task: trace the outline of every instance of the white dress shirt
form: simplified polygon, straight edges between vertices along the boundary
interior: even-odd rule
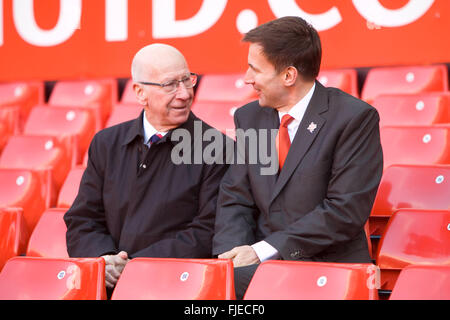
[[[159,134],[163,136],[167,134],[167,132],[160,132],[155,129],[149,122],[147,119],[145,110],[144,113],[143,119],[144,137],[144,144],[146,144],[149,148],[150,146],[150,138],[155,134]]]
[[[281,122],[282,117],[286,114],[288,114],[295,119],[288,124],[287,128],[291,143],[293,140],[303,117],[305,113],[307,107],[311,99],[315,89],[315,82],[314,84],[307,94],[296,104],[287,112],[278,112],[279,117]],[[279,255],[278,251],[272,246],[268,243],[264,241],[260,241],[252,245],[252,246],[261,262],[271,259],[278,259]]]

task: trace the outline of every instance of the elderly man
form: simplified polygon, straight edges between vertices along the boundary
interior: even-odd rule
[[[67,226],[67,246],[70,257],[104,257],[106,264],[106,284],[109,289],[114,287],[127,261],[133,257],[207,258],[211,257],[211,247],[219,182],[228,167],[222,162],[208,163],[174,163],[172,151],[176,145],[172,136],[178,130],[190,133],[191,145],[205,146],[201,136],[194,134],[194,127],[200,127],[204,130],[213,130],[190,112],[197,76],[190,71],[183,55],[175,48],[162,44],[152,44],[141,49],[135,56],[132,63],[133,88],[138,101],[144,108],[139,118],[102,130],[95,135],[89,149],[89,160],[82,179],[78,195],[64,218]],[[226,139],[222,134],[216,132],[221,138]]]

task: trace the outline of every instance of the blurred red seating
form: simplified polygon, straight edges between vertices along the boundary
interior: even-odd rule
[[[33,108],[25,125],[24,134],[29,135],[46,135],[53,136],[64,141],[68,137],[72,137],[73,146],[71,146],[75,163],[81,163],[84,155],[95,133],[95,117],[90,110],[73,107],[61,107],[38,105]]]
[[[122,94],[122,96],[120,100],[121,104],[128,104],[140,106],[136,98],[136,96],[133,87],[133,81],[132,79],[128,79],[125,85],[124,90]]]
[[[196,92],[195,99],[196,102],[205,101],[214,101],[234,103],[239,100],[239,106],[258,98],[255,91],[251,85],[245,84],[244,80],[245,74],[237,73],[232,74],[208,74],[202,75]]]
[[[28,237],[28,233],[23,216],[23,212],[22,208],[5,207],[7,208],[0,208],[0,271],[1,271],[5,263],[12,257],[20,255],[25,253]]]
[[[446,264],[450,266],[450,210],[403,209],[399,209],[393,214],[381,239],[377,256],[376,261],[381,270],[381,289],[392,290],[399,274],[402,269],[408,265],[413,264],[434,264],[441,265]],[[449,193],[447,191],[446,196],[448,197]]]
[[[71,170],[70,170],[65,180],[63,185],[60,190],[57,203],[57,208],[70,208],[78,193],[79,188],[82,176],[84,172],[86,167],[83,165],[72,168]]]
[[[206,123],[232,138],[236,137],[235,136],[234,112],[243,104],[237,101],[195,101],[193,104],[191,109],[194,114]]]
[[[62,142],[57,138],[50,136],[11,136],[0,157],[0,168],[17,168],[34,170],[39,171],[50,171],[52,179],[51,192],[51,201],[50,205],[53,206],[56,202],[57,195],[71,167],[71,162],[72,156],[70,151],[70,144],[69,139]]]
[[[357,73],[356,69],[341,69],[337,70],[321,70],[318,75],[317,79],[320,83],[326,87],[333,87],[338,88],[345,92],[350,94],[356,97],[359,97],[358,90],[358,84]]]
[[[375,98],[373,105],[378,111],[380,116],[380,127],[385,126],[411,125],[420,126],[426,126],[443,123],[450,123],[450,93],[421,93],[419,94],[399,94],[381,95]]]
[[[450,265],[409,265],[402,269],[390,296],[389,300],[450,300]]]
[[[393,212],[399,209],[411,208],[445,210],[450,208],[450,166],[436,165],[425,166],[409,165],[395,165],[388,168],[384,171],[369,219],[370,235],[380,235],[384,234],[386,225]]]
[[[422,164],[426,165],[433,164],[450,164],[450,125],[446,126],[436,126],[386,126],[381,128],[380,133],[380,137],[383,150],[384,160],[384,168],[396,164]]]
[[[31,234],[26,251],[26,256],[34,256],[52,258],[68,258],[66,242],[66,233],[67,229],[63,218],[67,209],[55,208],[49,208],[41,216],[36,226]]]
[[[119,123],[135,119],[139,116],[143,109],[143,107],[139,105],[135,104],[116,104],[118,105],[114,105],[112,112],[105,125],[105,127],[110,127]]]
[[[249,285],[243,300],[374,300],[378,299],[377,283],[378,269],[375,265],[371,264],[336,263],[322,262],[289,261],[270,260],[262,262],[256,271]]]
[[[45,172],[40,173],[31,170],[21,169],[10,169],[0,168],[0,207],[18,207],[23,209],[23,216],[27,230],[30,234],[44,210],[49,206],[50,198],[49,192],[47,189],[49,184],[46,179]]]
[[[226,300],[235,299],[233,267],[231,260],[217,259],[185,259],[163,258],[134,258],[127,263],[117,283],[112,296],[112,300]]]
[[[361,95],[362,99],[371,104],[378,95],[385,94],[415,93],[439,91],[448,91],[448,74],[446,65],[430,65],[428,66],[385,67],[378,67],[370,69],[367,75],[365,82],[363,86]]]
[[[14,134],[19,132],[19,110],[17,106],[0,106],[0,153],[10,136]]]
[[[90,258],[64,259],[33,257],[14,257],[9,260],[0,274],[0,300],[102,300],[106,299],[105,278],[105,263],[103,258]]]
[[[99,130],[103,128],[106,121],[110,114],[112,107],[112,98],[114,90],[109,82],[102,80],[82,80],[78,81],[57,81],[49,98],[48,104],[55,106],[84,107],[91,108],[94,112],[96,116],[96,129]]]

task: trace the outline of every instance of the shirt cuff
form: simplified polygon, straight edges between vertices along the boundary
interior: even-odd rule
[[[279,258],[279,254],[277,250],[272,246],[266,242],[265,241],[261,241],[256,243],[251,246],[253,248],[257,255],[260,261],[262,262],[266,260],[273,259],[277,259]]]

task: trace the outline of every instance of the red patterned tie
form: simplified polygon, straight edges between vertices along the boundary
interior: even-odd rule
[[[160,134],[155,134],[151,136],[149,140],[150,144],[151,145],[156,142],[160,140],[163,136]]]
[[[291,144],[290,139],[288,132],[287,125],[295,118],[291,117],[288,113],[282,117],[278,133],[276,143],[277,141],[276,147],[277,147],[279,163],[279,170],[281,171],[288,153]]]

